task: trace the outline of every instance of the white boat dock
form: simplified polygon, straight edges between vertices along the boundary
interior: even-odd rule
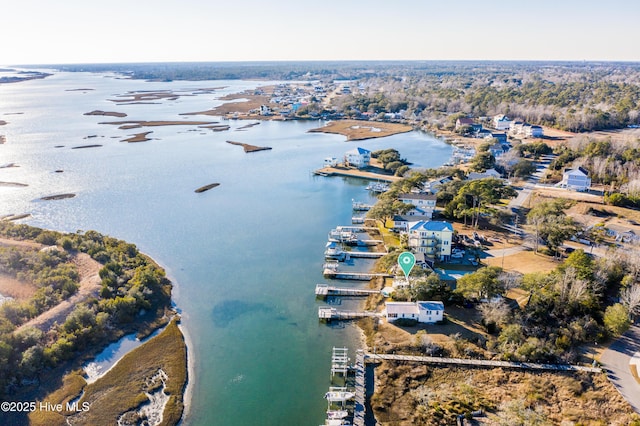
[[[363,297],[375,294],[380,294],[380,290],[364,289],[360,289],[346,288],[330,286],[326,284],[317,284],[316,286],[315,293],[317,297],[325,298],[331,296],[339,296],[352,297],[363,296]]]
[[[349,360],[348,355],[348,348],[344,347],[340,348],[336,347],[333,347],[332,356],[332,362],[331,373],[332,377],[336,374],[341,374],[346,375],[348,371],[348,364]]]
[[[367,211],[371,209],[373,207],[372,206],[361,202],[353,201],[352,204],[352,209],[355,211]]]

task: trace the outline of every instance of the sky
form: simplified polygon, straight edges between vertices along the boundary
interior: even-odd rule
[[[101,0],[3,0],[0,28],[0,65],[84,63],[220,61],[325,60],[541,60],[640,61],[640,1],[634,0],[509,0],[365,0],[324,0],[315,2],[299,0]]]

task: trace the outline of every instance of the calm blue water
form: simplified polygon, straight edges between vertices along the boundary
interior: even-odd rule
[[[216,133],[188,126],[125,130],[99,122],[123,120],[217,120],[206,116],[179,116],[180,113],[205,110],[221,103],[217,97],[266,84],[262,82],[221,81],[156,83],[119,79],[101,74],[59,73],[47,79],[0,86],[0,119],[10,123],[0,127],[8,142],[0,146],[0,164],[15,163],[20,167],[0,169],[0,181],[30,184],[21,188],[0,187],[0,215],[31,213],[28,224],[71,232],[93,229],[132,242],[161,263],[175,282],[174,297],[190,340],[189,354],[194,363],[192,403],[187,425],[317,425],[323,422],[332,346],[358,347],[359,332],[351,324],[340,328],[318,324],[314,285],[322,281],[321,268],[327,233],[332,227],[351,223],[351,200],[370,201],[365,182],[351,179],[315,177],[310,174],[329,156],[339,157],[356,144],[344,142],[343,136],[305,133],[308,129],[320,126],[321,122],[266,122],[242,131],[234,130],[252,121],[229,121],[230,131]],[[439,166],[451,156],[450,147],[426,134],[417,132],[356,143],[371,150],[393,147],[419,167]],[[134,90],[175,90],[190,94],[200,88],[225,87],[214,94],[198,94],[156,104],[118,105],[107,100]],[[226,139],[273,147],[272,151],[245,154],[241,147],[226,144]],[[152,129],[151,142],[132,144],[118,142],[125,136]],[[129,113],[125,119],[82,115],[96,109]],[[37,201],[41,196],[75,192],[76,198],[54,201]],[[194,194],[195,188],[217,181],[222,185],[203,194]],[[99,148],[70,149],[85,144],[103,144]]]

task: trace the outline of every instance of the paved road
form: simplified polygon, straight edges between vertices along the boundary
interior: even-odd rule
[[[531,194],[532,190],[535,188],[539,181],[545,174],[554,156],[543,156],[541,160],[536,163],[536,170],[522,187],[524,188],[518,191],[518,196],[510,201],[508,205],[511,208],[522,208]]]
[[[640,384],[636,381],[631,372],[629,363],[634,354],[640,351],[640,326],[633,326],[625,333],[602,354],[600,361],[610,380],[622,395],[631,405],[637,413],[640,413]]]

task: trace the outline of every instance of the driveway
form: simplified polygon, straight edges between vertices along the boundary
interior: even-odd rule
[[[600,358],[600,362],[607,373],[608,378],[616,387],[621,394],[630,404],[637,413],[640,413],[640,385],[633,376],[630,369],[630,362],[635,353],[640,353],[640,326],[634,325],[607,349]]]
[[[536,163],[536,170],[525,183],[522,189],[518,191],[518,196],[510,201],[508,205],[511,208],[522,208],[528,199],[532,191],[536,186],[541,178],[544,177],[549,166],[554,157],[555,156],[542,156],[542,159]],[[530,208],[530,205],[526,206]]]

